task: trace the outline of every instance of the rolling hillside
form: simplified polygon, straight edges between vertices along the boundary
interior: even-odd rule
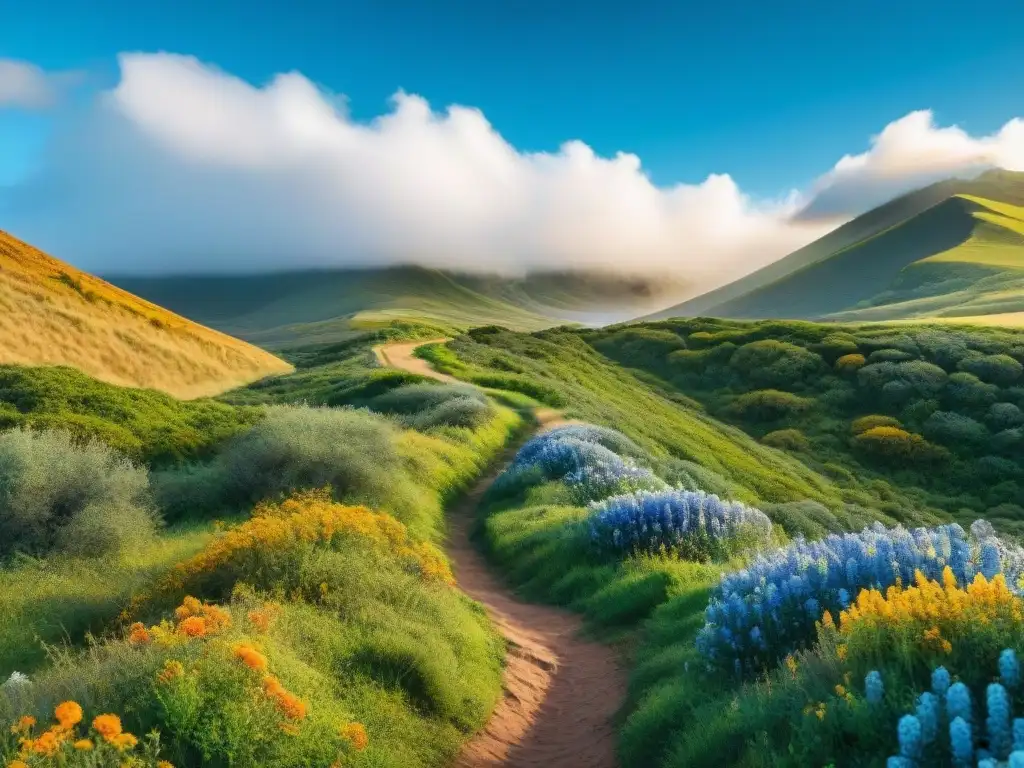
[[[72,366],[108,383],[156,389],[184,398],[211,395],[270,375],[288,371],[290,366],[262,350],[188,320],[47,255],[0,230],[0,363]]]
[[[905,195],[863,215],[783,259],[722,288],[657,313],[652,318],[697,315],[749,318],[795,317],[855,320],[984,316],[1018,312],[1024,308],[1024,250],[1024,235],[1019,224],[1024,196],[1024,174],[992,170],[973,180],[947,180]]]
[[[340,341],[396,320],[430,324],[443,333],[484,325],[499,325],[518,330],[535,330],[565,323],[593,324],[625,319],[671,299],[672,289],[681,294],[681,287],[671,281],[645,281],[598,274],[554,273],[517,278],[459,275],[415,266],[384,269],[309,271],[250,276],[111,277],[118,285],[193,319],[271,349]]]

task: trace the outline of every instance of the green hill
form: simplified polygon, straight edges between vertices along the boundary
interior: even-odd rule
[[[946,180],[893,200],[861,216],[781,260],[724,287],[655,314],[651,318],[698,315],[750,318],[786,317],[867,320],[985,315],[1017,312],[1024,307],[1024,234],[1020,225],[1024,191],[1024,174],[993,170],[973,180]]]
[[[598,273],[544,273],[513,279],[490,275],[464,275],[416,267],[381,269],[307,271],[248,276],[112,277],[113,282],[193,319],[265,347],[276,348],[341,341],[395,321],[426,323],[445,333],[482,325],[499,325],[519,330],[535,330],[569,322],[592,324],[621,320],[664,302],[679,285],[671,280],[633,279]]]

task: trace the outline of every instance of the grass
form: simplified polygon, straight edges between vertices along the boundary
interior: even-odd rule
[[[945,314],[978,315],[1015,311],[1024,298],[1021,209],[1024,197],[1021,173],[992,171],[972,180],[948,180],[905,195],[863,215],[788,256],[722,288],[652,315],[650,319],[698,315],[748,318],[825,317],[855,321],[940,316]],[[991,294],[1012,289],[1016,307],[987,306]],[[988,267],[970,275],[957,268],[965,264]],[[921,265],[932,265],[932,270],[920,270]]]
[[[118,385],[157,389],[184,398],[207,396],[290,369],[288,365],[265,351],[188,320],[59,261],[0,231],[0,363],[74,366],[96,378]]]
[[[458,274],[418,267],[295,272],[269,276],[162,278],[114,278],[119,285],[205,324],[274,350],[317,344],[333,344],[404,321],[434,326],[433,336],[444,336],[482,324],[497,324],[520,330],[538,330],[561,322],[623,319],[668,302],[682,290],[678,281],[671,278],[627,278],[611,273],[541,273],[522,278]]]
[[[463,427],[408,411],[419,406],[428,415],[452,398],[444,398],[416,390],[381,403],[393,416],[346,410],[319,411],[290,404],[282,412],[306,413],[313,421],[335,415],[341,419],[319,444],[345,446],[352,452],[334,469],[363,479],[347,485],[336,481],[335,502],[298,500],[300,521],[325,508],[340,516],[365,514],[345,505],[362,502],[389,509],[409,522],[394,548],[360,530],[319,543],[268,543],[256,549],[255,571],[216,571],[210,580],[190,581],[187,591],[219,605],[232,616],[230,628],[210,639],[140,645],[126,638],[126,613],[151,625],[174,618],[168,611],[186,595],[179,580],[219,550],[223,527],[197,506],[183,505],[175,525],[140,547],[99,557],[12,557],[1,570],[0,674],[29,673],[32,689],[0,691],[0,712],[5,720],[30,712],[45,720],[55,703],[70,697],[83,705],[89,718],[100,711],[120,713],[126,727],[139,735],[155,727],[163,733],[164,756],[177,765],[328,765],[343,751],[348,765],[433,766],[448,764],[470,732],[481,726],[500,694],[503,645],[481,608],[439,579],[448,566],[433,544],[443,535],[443,510],[488,464],[522,426],[519,414],[495,401]],[[163,475],[219,466],[240,445],[252,460],[252,446],[265,443],[276,412],[209,401],[180,402],[149,391],[120,390],[64,369],[18,369],[7,371],[17,384],[6,411],[27,419],[46,410],[48,428],[72,426],[87,418],[108,426],[108,433],[133,436],[138,455],[155,460],[171,426],[207,409],[234,424],[228,434],[211,434],[218,420],[208,424],[202,449],[185,456],[196,464],[164,463]],[[247,484],[247,498],[220,507],[230,530],[245,523],[253,501],[277,498],[323,480],[307,471],[314,456],[277,447],[290,464],[265,470],[270,485]],[[277,727],[281,715],[231,652],[238,643],[256,646],[281,684],[307,707],[295,737]],[[379,337],[373,336],[350,358],[336,349],[302,350],[296,356],[308,365],[272,398],[279,403],[302,402],[309,393],[303,370],[319,383],[338,376],[337,371],[317,379],[316,363],[346,366],[353,380],[367,376],[374,364],[360,355]],[[154,679],[167,660],[184,661],[188,686],[163,690]],[[361,723],[369,733],[369,748],[354,753],[337,734],[349,722]],[[275,618],[264,632],[246,617],[267,607]],[[371,477],[358,474],[359,461],[380,470]],[[48,406],[17,410],[34,398]],[[426,424],[416,431],[402,425],[413,421]],[[248,423],[229,421],[241,415],[254,418]],[[192,711],[200,724],[183,716]],[[285,442],[301,439],[288,432]]]

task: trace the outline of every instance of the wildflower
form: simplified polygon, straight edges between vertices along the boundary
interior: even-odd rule
[[[169,659],[165,661],[163,669],[157,676],[158,683],[167,684],[180,677],[184,674],[184,666],[177,660]]]
[[[234,647],[233,652],[235,656],[244,664],[251,669],[259,671],[265,671],[268,666],[268,662],[265,656],[249,645],[245,644],[239,644]]]
[[[122,726],[119,716],[112,714],[102,714],[93,719],[92,725],[93,729],[103,737],[106,741],[110,742],[122,733]]]
[[[921,753],[923,741],[922,734],[922,725],[916,716],[907,714],[901,718],[898,725],[898,737],[900,748],[900,756],[911,759],[918,759]]]
[[[987,711],[986,728],[989,739],[989,749],[996,757],[1003,758],[1009,755],[1012,744],[1012,738],[1010,730],[1010,704],[1006,689],[1000,683],[991,683],[986,690],[986,697]]]
[[[81,706],[77,702],[71,701],[65,701],[56,707],[55,712],[55,717],[62,728],[69,730],[82,721],[83,713]]]
[[[368,735],[365,728],[361,723],[355,722],[351,722],[344,725],[340,728],[340,735],[354,750],[361,751],[365,749],[369,743]]]
[[[877,670],[871,670],[865,678],[865,692],[867,701],[871,704],[875,705],[881,703],[884,693],[884,687],[881,675]]]
[[[30,715],[23,716],[14,724],[10,727],[11,733],[27,733],[37,723],[36,718]]]
[[[267,632],[273,622],[276,618],[279,611],[279,607],[272,603],[268,603],[260,609],[251,611],[246,615],[250,623],[258,632]]]
[[[1008,768],[1024,768],[1024,751],[1016,750],[1009,756]]]
[[[922,738],[924,743],[928,744],[934,741],[937,736],[938,726],[938,700],[936,696],[930,692],[926,692],[921,694],[918,700],[915,713],[922,727]]]
[[[826,707],[825,703],[821,702],[816,708],[814,714],[819,720],[823,720],[826,714]]]
[[[156,768],[175,768],[173,764],[166,760],[162,760],[157,762]]]
[[[30,678],[26,675],[17,671],[13,671],[7,680],[0,687],[11,688],[31,684]]]
[[[178,631],[190,638],[203,638],[207,633],[207,627],[206,620],[200,616],[189,616],[181,621],[178,626]]]
[[[138,740],[133,734],[124,732],[107,739],[111,744],[120,751],[132,749],[137,745]]]
[[[973,757],[973,746],[971,729],[967,722],[961,717],[957,716],[951,720],[949,728],[951,751],[956,765],[970,765]]]
[[[47,756],[54,756],[60,748],[63,741],[63,735],[58,726],[54,727],[42,733],[36,740],[30,742],[32,751],[39,754]]]
[[[28,764],[23,761],[19,759],[15,759],[7,764],[7,768],[31,768]]]
[[[830,611],[826,610],[822,616],[821,623],[824,628],[831,629],[835,626],[833,618]]]
[[[1014,718],[1012,725],[1013,750],[1018,751],[1024,751],[1024,718]]]
[[[152,637],[144,625],[140,622],[135,622],[130,626],[128,638],[129,642],[134,645],[146,645],[152,641]]]
[[[841,644],[836,647],[836,653],[837,657],[840,662],[845,662],[848,656],[848,646],[845,644]]]
[[[1012,690],[1016,688],[1020,682],[1020,666],[1015,651],[1008,648],[1002,651],[999,657],[998,666],[1002,682],[1008,688]]]
[[[279,724],[279,729],[286,734],[290,736],[297,736],[300,732],[299,726],[293,723],[288,722]]]
[[[834,688],[835,694],[841,697],[845,697],[847,692],[844,686],[838,683]]]
[[[306,714],[306,705],[296,695],[286,691],[275,697],[275,701],[279,710],[288,718],[294,720],[301,720],[305,718]]]
[[[198,599],[192,596],[186,596],[183,600],[181,605],[175,609],[175,615],[179,622],[188,618],[200,615],[202,610],[202,604]]]
[[[73,747],[77,750],[82,751],[89,751],[93,749],[94,745],[92,741],[88,739],[79,739],[73,743]]]
[[[945,668],[940,666],[932,672],[932,690],[935,695],[943,698],[950,686],[951,681],[949,672]]]
[[[958,717],[962,719],[969,725],[972,720],[972,709],[970,692],[966,685],[962,682],[957,682],[950,686],[946,693],[946,707],[948,716],[951,721]]]
[[[792,655],[788,655],[785,660],[785,664],[787,668],[790,672],[795,680],[797,674],[798,668],[798,664]]]

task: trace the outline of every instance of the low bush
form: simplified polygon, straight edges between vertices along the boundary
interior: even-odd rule
[[[472,428],[482,425],[493,413],[485,394],[475,387],[428,384],[413,384],[400,387],[370,400],[368,406],[376,412],[397,415],[403,424],[412,428],[423,430],[438,426],[448,426]]]
[[[845,374],[854,374],[866,364],[866,360],[863,354],[853,353],[855,354],[846,354],[837,359],[834,365],[836,371]]]
[[[780,449],[798,452],[810,450],[810,443],[806,436],[799,430],[791,428],[772,431],[766,434],[761,438],[761,442],[766,445]]]
[[[96,441],[80,443],[70,433],[62,431],[38,432],[18,428],[0,434],[0,557],[19,552],[40,555],[55,552],[75,554],[105,555],[152,537],[156,522],[150,499],[147,472],[107,446]]]
[[[656,492],[644,491],[614,496],[591,506],[591,514],[588,522],[591,540],[600,551],[618,554],[670,554],[694,561],[723,560],[745,549],[763,547],[771,540],[772,523],[763,512],[740,503],[725,501],[716,496],[699,491],[667,490]]]
[[[799,396],[788,392],[771,389],[750,392],[739,396],[730,403],[729,410],[738,417],[758,422],[772,421],[797,415],[807,411],[813,407],[814,403],[812,399]]]
[[[945,452],[930,443],[920,435],[892,426],[876,426],[856,435],[853,439],[853,446],[864,455],[872,459],[907,465],[936,462],[945,458]]]
[[[957,367],[961,370],[970,373],[987,382],[1000,386],[1008,387],[1018,382],[1024,375],[1024,365],[1009,355],[1005,354],[987,355],[970,356],[960,360]]]
[[[863,433],[876,427],[887,427],[899,429],[903,429],[903,424],[897,419],[892,416],[873,414],[860,417],[854,420],[851,424],[851,430],[855,435]]]
[[[738,348],[729,360],[729,367],[740,373],[753,384],[768,387],[787,386],[799,383],[821,372],[824,367],[824,362],[820,356],[800,346],[771,339],[765,339],[748,343]]]
[[[983,424],[965,415],[956,412],[944,411],[937,411],[926,420],[923,426],[924,434],[931,439],[949,446],[955,450],[963,450],[982,445],[989,438],[989,433]]]
[[[999,431],[1024,425],[1024,412],[1016,404],[1005,402],[991,404],[986,414],[986,421],[991,428],[995,431]]]

